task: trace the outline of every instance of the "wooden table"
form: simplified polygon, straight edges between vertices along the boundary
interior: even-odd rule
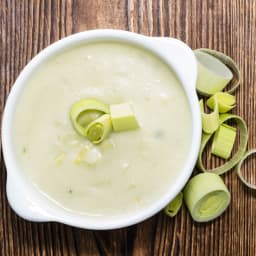
[[[193,48],[205,47],[219,50],[231,56],[240,65],[242,76],[242,85],[236,94],[238,105],[235,112],[240,115],[247,121],[250,131],[249,147],[256,147],[256,99],[256,0],[250,0],[70,0],[0,0],[0,72],[1,76],[0,93],[0,115],[2,115],[4,104],[11,87],[19,73],[32,57],[48,45],[59,39],[76,32],[97,28],[117,28],[154,36],[170,36],[178,38],[184,41]],[[5,185],[6,181],[6,172],[2,156],[0,160],[1,175],[0,184],[0,255],[23,255],[27,256],[34,255],[154,255],[248,255],[252,256],[256,255],[256,193],[244,187],[232,171],[225,176],[225,181],[232,194],[232,203],[228,210],[219,219],[207,224],[198,224],[192,221],[184,206],[178,216],[172,219],[165,216],[162,212],[138,225],[123,229],[111,231],[89,231],[54,223],[31,223],[20,218],[11,210],[7,202]],[[249,162],[245,168],[255,171],[255,162]],[[208,166],[215,164],[215,160],[208,160]]]

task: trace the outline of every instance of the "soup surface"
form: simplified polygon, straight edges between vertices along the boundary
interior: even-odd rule
[[[183,166],[187,156],[191,142],[191,114],[186,96],[181,85],[168,66],[157,57],[148,52],[137,47],[116,42],[101,42],[103,43],[84,44],[57,54],[40,65],[29,79],[18,103],[13,131],[16,153],[23,172],[44,195],[69,211],[94,216],[109,215],[113,216],[133,212],[148,206],[163,194],[172,185]],[[72,126],[69,115],[70,107],[77,101],[85,98],[94,98],[110,104],[129,102],[132,106],[140,126],[137,130],[113,133],[99,145],[93,145],[86,139],[78,135]]]

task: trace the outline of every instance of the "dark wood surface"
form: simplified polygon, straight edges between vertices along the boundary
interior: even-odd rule
[[[169,36],[176,37],[184,41],[193,48],[205,47],[219,50],[231,56],[240,65],[242,76],[242,86],[236,94],[238,106],[235,112],[243,117],[247,122],[250,130],[249,147],[256,147],[256,4],[256,0],[0,0],[0,115],[2,115],[5,101],[16,78],[28,61],[42,49],[54,41],[76,32],[97,28],[117,28],[155,36]],[[248,255],[252,256],[256,255],[256,193],[244,187],[232,171],[225,176],[225,181],[232,194],[232,200],[231,205],[223,216],[208,224],[198,224],[192,221],[185,206],[177,217],[170,219],[161,213],[137,225],[123,229],[111,231],[92,231],[75,228],[55,223],[31,223],[20,218],[9,207],[6,196],[6,171],[2,156],[0,156],[0,255],[46,255],[152,255]],[[246,166],[246,170],[255,172],[256,163],[251,161]],[[208,166],[215,164],[214,160],[207,160]]]

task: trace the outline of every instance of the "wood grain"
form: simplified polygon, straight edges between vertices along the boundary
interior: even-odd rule
[[[206,47],[222,51],[232,57],[240,65],[242,76],[242,87],[236,94],[238,102],[238,107],[235,111],[247,121],[250,131],[249,148],[256,146],[256,46],[256,0],[250,0],[97,0],[0,0],[0,83],[0,115],[2,115],[5,101],[14,82],[20,72],[29,60],[41,50],[54,41],[76,32],[97,28],[117,28],[154,36],[170,36],[178,38],[184,41],[193,48]],[[256,193],[244,187],[237,178],[234,172],[225,175],[225,181],[232,194],[231,206],[222,217],[208,224],[198,224],[192,221],[185,207],[177,217],[173,219],[168,218],[161,213],[137,225],[124,229],[109,231],[93,231],[78,229],[55,223],[31,223],[20,218],[11,210],[7,202],[5,185],[6,181],[6,172],[4,162],[1,154],[0,162],[0,255],[46,255],[152,255],[247,255],[252,256],[256,255]],[[256,162],[251,160],[245,167],[245,171],[255,172]],[[217,164],[217,160],[208,160],[206,165],[211,166]]]

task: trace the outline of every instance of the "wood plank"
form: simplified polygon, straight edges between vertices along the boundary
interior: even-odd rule
[[[30,59],[49,44],[73,33],[96,28],[114,28],[127,30],[153,36],[172,36],[184,41],[193,48],[204,47],[216,49],[224,52],[231,56],[240,65],[242,77],[242,87],[236,94],[238,106],[234,112],[240,115],[247,121],[250,132],[249,147],[256,147],[256,124],[255,120],[256,102],[256,0],[197,0],[88,0],[0,0],[0,115],[2,116],[5,101],[15,80],[20,72]],[[128,228],[110,231],[92,231],[75,228],[55,223],[30,223],[17,216],[10,208],[7,201],[5,185],[6,181],[6,172],[1,154],[0,164],[0,255],[119,255],[247,255],[252,256],[256,255],[256,192],[245,188],[237,178],[234,172],[225,175],[225,181],[232,194],[231,206],[222,217],[208,224],[198,224],[192,221],[185,207],[176,218],[171,219],[160,213],[146,221]],[[253,171],[256,167],[256,161],[250,161],[245,166],[245,171]],[[217,159],[207,160],[207,167],[220,163]]]

